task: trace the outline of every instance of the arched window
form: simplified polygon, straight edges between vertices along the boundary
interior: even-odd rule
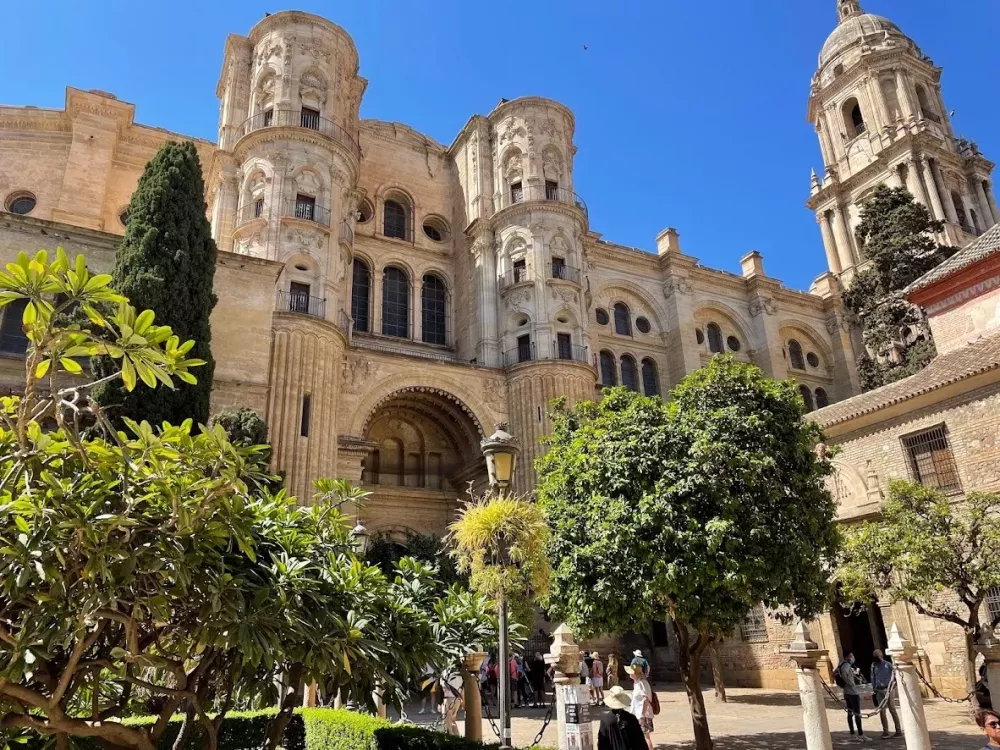
[[[722,333],[720,326],[714,322],[708,324],[706,328],[709,346],[710,351],[714,353],[720,353],[724,351],[724,345]]]
[[[844,124],[849,138],[857,137],[866,131],[866,126],[858,100],[855,98],[849,98],[843,106],[843,114]]]
[[[829,405],[829,398],[827,392],[822,388],[817,388],[815,391],[815,403],[817,408],[821,409]]]
[[[788,348],[790,364],[793,369],[803,370],[806,368],[801,345],[798,341],[793,339],[788,342]]]
[[[630,390],[638,392],[638,373],[635,359],[629,355],[623,355],[621,358],[621,374],[622,384]]]
[[[400,202],[393,200],[385,200],[384,207],[383,234],[387,237],[396,238],[405,240],[408,239],[408,230],[407,213],[406,209]]]
[[[433,274],[426,274],[423,278],[423,283],[421,295],[422,317],[422,340],[426,343],[444,345],[446,341],[446,289],[444,281],[439,277]]]
[[[354,331],[370,332],[370,322],[369,318],[370,312],[371,278],[370,270],[365,262],[355,257],[353,264],[352,292],[351,303],[351,316],[354,321]]]
[[[405,271],[397,267],[387,267],[383,274],[382,307],[382,322],[381,331],[383,335],[400,337],[405,338],[409,336],[409,280]]]
[[[805,404],[805,410],[807,413],[813,411],[815,408],[812,393],[808,387],[804,385],[800,385],[799,390]]]
[[[652,396],[659,395],[659,386],[657,370],[655,362],[649,358],[642,359],[641,371],[643,384],[643,391],[646,396]]]
[[[27,305],[27,299],[17,299],[0,309],[0,352],[21,355],[25,354],[29,345],[29,341],[23,329],[23,315]]]
[[[600,352],[600,359],[601,381],[602,386],[610,387],[617,385],[617,374],[616,361],[614,355],[610,352],[605,350]]]
[[[915,87],[919,106],[923,117],[937,122],[941,119],[937,114],[928,96],[927,91],[923,85],[917,84]]]
[[[630,313],[628,307],[623,303],[616,303],[613,308],[614,318],[615,333],[621,335],[632,336]]]

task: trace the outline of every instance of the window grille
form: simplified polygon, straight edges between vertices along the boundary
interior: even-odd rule
[[[400,203],[390,200],[386,200],[384,206],[384,236],[401,239],[407,239],[407,221],[406,210]]]
[[[0,323],[0,352],[15,354],[25,354],[29,341],[23,330],[23,314],[27,304],[27,300],[21,299],[12,302],[0,310],[0,315],[3,319]]]
[[[765,611],[763,605],[759,604],[752,608],[746,615],[740,626],[741,637],[745,642],[754,643],[765,643],[769,640],[768,635]]]
[[[522,259],[514,262],[513,266],[514,276],[514,283],[518,283],[527,279],[526,261]]]
[[[644,394],[647,396],[652,396],[659,395],[659,387],[657,371],[655,363],[652,359],[647,358],[642,360],[642,375]]]
[[[613,308],[615,328],[615,333],[627,336],[631,336],[631,321],[629,309],[624,303],[616,303]]]
[[[995,622],[1000,615],[1000,587],[993,587],[987,590],[985,605],[987,615],[990,623]]]
[[[545,185],[545,189],[546,199],[551,201],[558,200],[559,196],[559,187],[557,182],[546,180]]]
[[[510,184],[511,203],[519,203],[523,201],[523,190],[521,181]]]
[[[601,351],[600,356],[601,384],[604,386],[609,387],[617,385],[617,369],[614,355],[610,352],[606,351]]]
[[[559,359],[568,360],[573,359],[572,342],[571,334],[566,333],[557,333],[557,345],[558,357]]]
[[[621,373],[622,385],[633,391],[638,391],[637,370],[635,359],[629,355],[623,355],[621,358]]]
[[[961,490],[957,469],[944,425],[939,426],[911,435],[902,437],[902,441],[907,453],[912,478],[927,487],[935,488],[947,492],[956,492]]]
[[[303,107],[300,116],[300,123],[301,127],[315,130],[319,130],[320,120],[320,112],[314,109]]]
[[[316,201],[314,197],[299,194],[296,198],[294,216],[301,219],[314,220],[315,214]]]
[[[405,338],[409,336],[409,284],[407,274],[401,269],[394,267],[385,268],[383,279],[382,308],[382,335]]]
[[[263,112],[263,127],[268,127],[272,125],[273,119],[273,109],[268,109]]]
[[[429,274],[424,276],[421,296],[422,300],[422,340],[426,343],[442,345],[446,344],[446,291],[444,282],[437,275]]]
[[[792,369],[805,370],[805,363],[801,344],[795,340],[790,340],[788,344],[788,349],[790,362]]]
[[[724,350],[724,345],[722,333],[720,326],[715,323],[709,323],[707,326],[707,333],[709,346],[709,350],[713,353],[722,353]]]
[[[353,262],[352,297],[351,302],[351,316],[354,321],[353,327],[355,331],[369,332],[369,319],[371,284],[371,279],[368,267],[363,261],[356,258]]]
[[[288,308],[290,312],[309,313],[310,291],[310,285],[291,281],[290,288]]]
[[[524,362],[533,361],[530,335],[525,334],[517,338],[517,360],[519,363]]]

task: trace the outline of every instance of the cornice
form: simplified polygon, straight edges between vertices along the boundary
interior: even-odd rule
[[[588,218],[585,213],[579,208],[571,204],[556,201],[534,200],[527,200],[503,208],[493,214],[489,221],[490,228],[495,232],[518,222],[513,221],[518,217],[540,212],[544,213],[557,214],[573,219],[579,223],[582,230],[586,231]]]
[[[343,156],[353,170],[352,183],[356,181],[360,170],[360,164],[354,153],[337,139],[307,128],[291,126],[273,126],[255,130],[241,137],[234,146],[232,152],[236,159],[241,162],[245,162],[248,157],[255,155],[250,153],[253,148],[259,145],[267,143],[275,143],[289,140],[312,145],[327,149]]]
[[[487,117],[490,122],[495,125],[507,117],[514,115],[516,110],[522,107],[538,107],[555,109],[565,116],[569,122],[569,128],[571,132],[575,132],[575,117],[572,111],[566,106],[557,101],[538,96],[527,96],[513,99],[499,104],[491,111]]]
[[[253,26],[247,36],[248,41],[255,47],[266,34],[277,31],[285,24],[308,25],[311,30],[330,36],[346,43],[353,56],[353,66],[352,75],[357,75],[359,58],[357,49],[352,38],[345,29],[329,20],[318,15],[296,10],[289,10],[270,14]]]

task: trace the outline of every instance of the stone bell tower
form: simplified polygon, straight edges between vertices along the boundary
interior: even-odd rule
[[[906,188],[946,226],[938,241],[961,247],[1000,220],[994,196],[991,175],[994,165],[982,155],[974,142],[956,138],[941,90],[942,70],[891,20],[865,12],[857,0],[837,0],[838,24],[823,46],[810,90],[808,117],[817,132],[824,168],[821,176],[813,172],[808,206],[817,214],[830,271],[848,286],[856,268],[864,261],[853,233],[860,220],[860,205],[878,184]]]

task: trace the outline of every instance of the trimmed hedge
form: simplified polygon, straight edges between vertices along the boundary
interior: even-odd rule
[[[319,708],[303,708],[296,710],[287,727],[281,745],[284,750],[484,750],[497,747],[419,727],[394,724],[384,719],[341,709]],[[229,713],[222,725],[219,738],[219,750],[258,750],[265,735],[267,724],[277,710],[268,710]],[[176,715],[171,719],[158,744],[158,750],[171,750],[184,716]],[[196,723],[190,731],[185,747],[191,749],[204,748],[203,731]],[[81,750],[99,750],[100,745],[94,738],[74,738],[74,745]],[[133,726],[154,724],[156,717],[144,716],[127,719],[122,723]],[[42,747],[45,743],[41,740],[29,743],[28,750]]]

